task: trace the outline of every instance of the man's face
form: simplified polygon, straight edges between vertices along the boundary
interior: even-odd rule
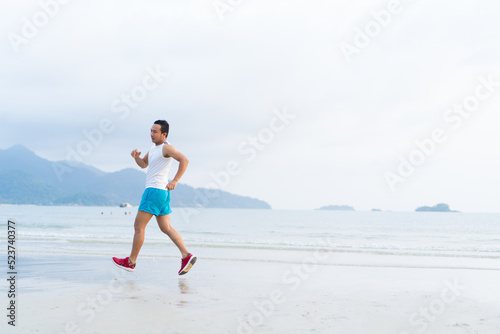
[[[152,141],[153,142],[156,144],[163,143],[165,140],[165,134],[162,134],[161,131],[161,126],[158,124],[153,124],[153,126],[151,128],[151,133],[150,133]]]

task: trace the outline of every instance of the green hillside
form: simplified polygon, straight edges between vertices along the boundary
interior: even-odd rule
[[[122,203],[129,203],[133,205],[138,205],[144,188],[146,173],[130,168],[111,173],[107,173],[93,167],[81,164],[75,167],[68,168],[66,162],[54,162],[39,157],[31,151],[21,145],[17,145],[5,150],[0,150],[0,204],[70,205],[118,205]],[[232,194],[224,191],[196,188],[183,184],[179,184],[172,193],[172,206],[177,207],[237,208],[270,209],[270,205],[261,200]],[[66,168],[64,174],[58,173],[62,168]]]

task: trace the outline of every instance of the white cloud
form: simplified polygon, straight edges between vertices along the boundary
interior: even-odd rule
[[[495,154],[497,109],[500,92],[472,116],[394,194],[389,191],[382,173],[397,166],[398,156],[408,154],[415,148],[414,140],[426,137],[435,128],[443,125],[443,113],[473,91],[479,76],[494,73],[500,81],[497,11],[499,4],[464,1],[402,1],[404,8],[377,37],[348,63],[340,50],[341,42],[352,42],[356,27],[362,28],[372,17],[370,13],[387,7],[387,1],[363,1],[307,2],[303,1],[243,2],[220,21],[210,1],[199,2],[151,1],[70,2],[16,54],[5,36],[10,32],[20,33],[24,15],[29,18],[40,8],[37,2],[3,2],[0,17],[3,52],[0,56],[0,107],[3,122],[0,137],[3,149],[19,142],[52,160],[64,158],[66,145],[75,145],[85,138],[81,132],[96,127],[102,118],[111,118],[116,127],[84,162],[108,170],[133,166],[128,153],[134,148],[145,150],[150,146],[148,134],[151,121],[165,117],[172,125],[171,140],[190,157],[192,163],[183,181],[202,187],[210,180],[209,172],[220,170],[232,159],[245,162],[237,150],[242,141],[267,127],[273,109],[286,107],[298,117],[233,179],[226,190],[265,199],[276,208],[314,208],[329,204],[349,204],[361,209],[381,208],[406,210],[438,200],[457,204],[456,210],[496,211],[489,180],[495,180],[499,160]],[[111,109],[111,102],[141,83],[147,67],[158,64],[170,72],[170,76],[122,121]],[[19,131],[20,127],[36,134],[36,140],[25,142]],[[468,193],[467,186],[476,192],[473,197]]]

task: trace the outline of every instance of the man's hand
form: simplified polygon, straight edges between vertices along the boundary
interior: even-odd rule
[[[166,190],[171,190],[175,189],[176,185],[177,185],[177,181],[173,180],[168,183],[166,188],[168,189]]]
[[[135,159],[139,157],[140,157],[141,152],[137,152],[139,151],[136,149],[135,149],[131,152],[131,156]]]
[[[141,152],[140,152],[136,149],[134,149],[131,153],[131,155],[134,159],[139,167],[144,168],[146,168],[148,165],[148,154],[149,152],[145,154],[146,155],[142,158],[140,158],[140,156]]]
[[[172,190],[176,188],[177,183],[180,179],[185,171],[189,162],[189,160],[180,152],[176,150],[174,146],[170,145],[163,145],[162,152],[164,157],[170,157],[179,162],[178,170],[173,179],[167,185],[167,190]]]

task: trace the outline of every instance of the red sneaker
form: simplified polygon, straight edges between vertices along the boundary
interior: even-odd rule
[[[117,266],[121,268],[130,272],[133,272],[135,269],[136,264],[131,265],[129,262],[129,257],[122,259],[118,259],[120,258],[113,257],[113,263]]]
[[[190,253],[185,257],[185,258],[181,260],[181,268],[178,273],[179,275],[183,275],[187,273],[195,263],[197,259],[197,258]]]

